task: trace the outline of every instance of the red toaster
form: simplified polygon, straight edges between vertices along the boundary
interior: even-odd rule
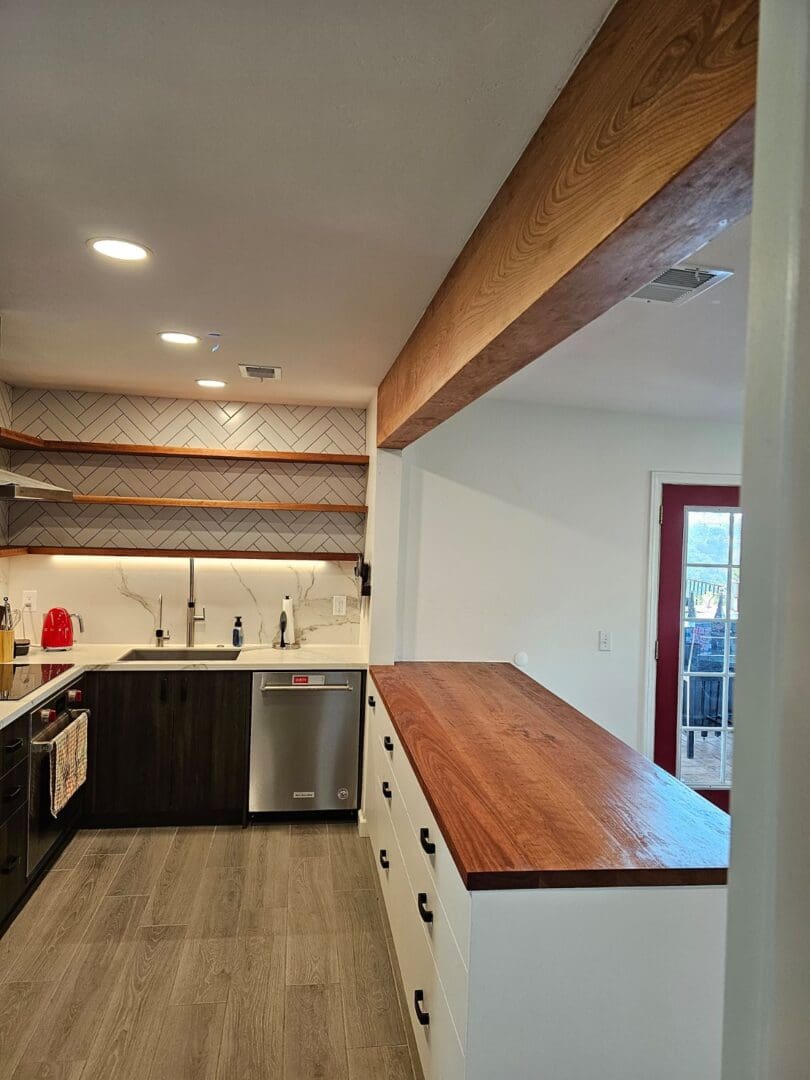
[[[63,650],[70,649],[74,642],[74,637],[72,620],[73,616],[64,608],[52,608],[45,615],[43,621],[41,644],[45,650]]]

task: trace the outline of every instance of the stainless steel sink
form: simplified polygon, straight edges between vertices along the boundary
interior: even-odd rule
[[[238,658],[241,650],[230,648],[202,648],[144,647],[130,650],[119,659],[123,661],[161,661],[165,662],[190,661],[232,661]]]

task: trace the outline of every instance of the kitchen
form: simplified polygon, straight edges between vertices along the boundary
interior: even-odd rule
[[[788,1077],[790,1069],[745,1073],[766,1011],[755,994],[778,906],[760,892],[761,822],[769,822],[768,860],[780,859],[778,797],[804,790],[779,779],[802,754],[763,754],[757,714],[781,740],[790,702],[762,701],[769,655],[755,631],[789,616],[773,577],[802,561],[769,558],[781,505],[761,509],[800,464],[802,439],[768,392],[743,398],[743,385],[772,386],[777,360],[792,379],[790,333],[763,338],[749,289],[775,320],[791,310],[762,283],[798,280],[766,233],[768,196],[784,178],[753,164],[755,99],[760,145],[782,113],[755,71],[799,78],[776,47],[774,0],[760,42],[758,5],[742,0],[642,5],[639,0],[444,5],[238,3],[223,12],[185,0],[164,10],[14,1],[3,16],[0,301],[0,1080],[253,1077],[436,1080]],[[717,559],[690,554],[690,514],[726,534]],[[663,503],[680,484],[683,498],[674,554]],[[665,638],[661,596],[672,579],[675,602]],[[782,1063],[802,1041],[783,1026]],[[736,846],[730,866],[732,749]],[[797,932],[786,893],[779,928]],[[783,541],[801,551],[802,522]]]
[[[17,755],[4,768],[4,784],[30,774],[4,813],[6,842],[5,918],[19,911],[4,937],[7,993],[29,1013],[11,1043],[13,1065],[81,1062],[91,1075],[136,1073],[147,1054],[153,1076],[182,1072],[198,1054],[219,1074],[307,1076],[326,1063],[339,1076],[343,1053],[354,1075],[490,1076],[513,1047],[515,1076],[535,1049],[507,986],[493,995],[498,969],[488,957],[555,925],[557,1001],[538,1037],[561,1076],[571,1053],[567,1015],[588,984],[602,1000],[600,949],[622,949],[624,970],[611,976],[617,1011],[606,1008],[573,1066],[582,1070],[610,1031],[628,1024],[642,1007],[660,1022],[647,1059],[671,1058],[681,1036],[667,1021],[674,979],[659,977],[688,951],[690,1006],[704,1034],[690,1045],[696,1062],[711,1062],[718,1045],[727,819],[600,728],[519,672],[501,684],[498,666],[460,665],[460,674],[427,671],[425,685],[402,686],[386,659],[384,607],[375,639],[370,605],[390,582],[398,463],[373,445],[374,410],[244,404],[255,435],[237,447],[226,426],[238,406],[15,387],[1,429],[18,487],[7,488],[9,548],[5,582],[19,655],[5,693],[3,745]],[[296,537],[280,510],[257,527],[252,506],[232,529],[229,508],[176,506],[185,499],[192,465],[207,486],[229,480],[232,460],[245,468],[257,504],[303,484],[307,501],[320,483],[353,512],[296,512]],[[179,940],[153,942],[165,964],[159,989],[139,1001],[123,1047],[110,1037],[109,1024],[129,1023],[126,1002],[142,935],[170,932]],[[79,493],[143,492],[155,472],[161,480],[151,517],[116,518],[114,547]],[[538,745],[519,747],[507,771],[473,749],[491,745],[493,718],[524,713]],[[54,816],[55,740],[68,760],[77,752],[66,738],[84,716],[87,730],[78,766],[86,781]],[[109,932],[121,954],[92,942],[109,907],[131,892],[138,928],[115,921]],[[437,731],[459,711],[474,743],[432,746]],[[520,949],[504,972],[513,987],[534,979],[534,953]],[[168,430],[188,432],[203,411],[209,445],[167,446]],[[379,508],[361,558],[357,518],[367,505]],[[98,954],[111,964],[110,1005],[99,1004]],[[641,1061],[639,1047],[628,1042],[615,1056],[616,1075]],[[242,1027],[259,1006],[273,1015],[269,1029],[245,1034]],[[256,976],[239,949],[258,946],[271,968]],[[672,948],[652,964],[651,951],[665,921]],[[593,754],[593,806],[582,805],[588,751]],[[413,735],[414,704],[433,710],[446,704]],[[289,441],[269,443],[266,430],[282,416]],[[600,788],[598,760],[613,761],[609,795]],[[589,960],[575,961],[570,926],[589,947]],[[54,933],[47,916],[64,890],[66,906]],[[464,794],[461,820],[443,798],[458,789]],[[546,897],[566,896],[570,909],[545,913]],[[193,515],[203,512],[209,525],[201,551]],[[137,454],[121,436],[139,418]],[[543,775],[556,796],[528,795]],[[696,967],[705,972],[701,995],[690,984]],[[545,840],[530,823],[546,819],[551,830]],[[186,1015],[198,1016],[190,1032],[178,1033]],[[655,942],[638,933],[638,920],[648,923]],[[187,985],[193,976],[204,984],[199,997]],[[258,532],[265,558],[251,557]],[[464,671],[477,693],[465,699]],[[605,827],[584,840],[597,817]],[[546,760],[544,741],[559,751]]]

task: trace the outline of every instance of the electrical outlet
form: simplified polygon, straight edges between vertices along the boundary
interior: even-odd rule
[[[612,647],[611,642],[611,635],[609,631],[600,630],[598,633],[598,650],[602,652],[610,652]]]
[[[332,599],[333,603],[333,610],[332,612],[334,616],[345,616],[347,612],[346,599],[346,595],[333,595]]]
[[[37,590],[24,590],[22,593],[22,606],[23,610],[37,611]]]

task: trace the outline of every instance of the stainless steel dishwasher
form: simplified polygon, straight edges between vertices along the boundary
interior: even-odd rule
[[[356,810],[359,804],[359,774],[362,688],[362,671],[273,671],[256,673],[253,678],[250,755],[249,808],[250,813],[311,811]]]

